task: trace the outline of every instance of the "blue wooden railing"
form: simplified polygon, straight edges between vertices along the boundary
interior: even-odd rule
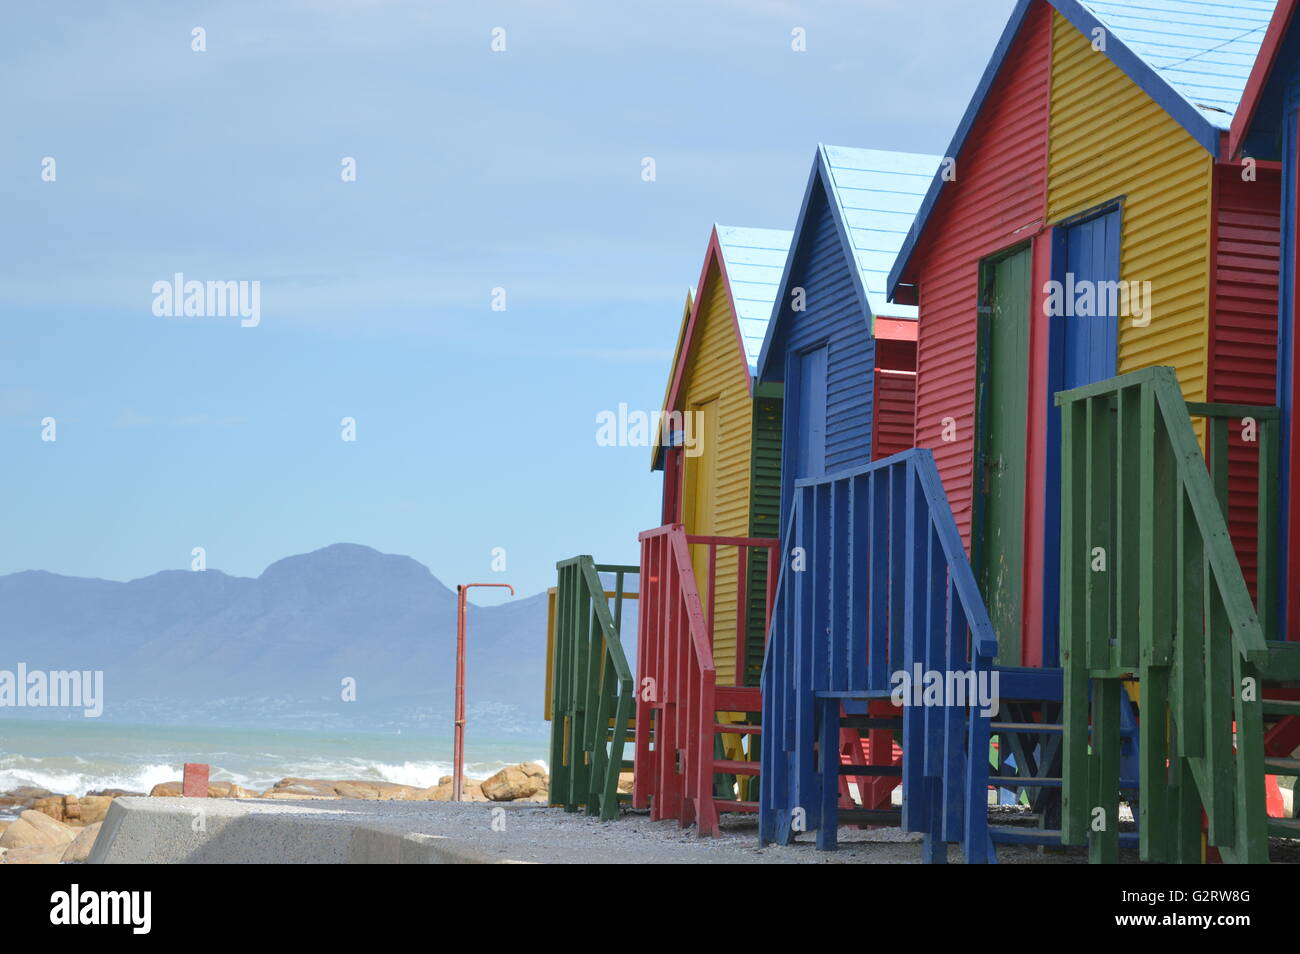
[[[841,705],[846,701],[889,697],[898,672],[975,673],[975,679],[989,680],[998,645],[929,449],[913,449],[847,472],[797,482],[783,545],[783,558],[762,677],[764,726],[760,799],[760,841],[788,843],[796,833],[834,827],[837,821],[838,735]],[[903,707],[903,829],[924,834],[927,861],[946,860],[946,843],[961,843],[968,861],[992,860],[986,824],[990,719],[972,699],[964,704]]]

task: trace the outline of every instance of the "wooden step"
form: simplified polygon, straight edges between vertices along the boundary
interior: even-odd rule
[[[1265,757],[1264,762],[1266,774],[1289,776],[1300,776],[1300,759],[1275,757]]]
[[[902,766],[841,764],[839,768],[839,774],[845,776],[857,776],[902,777]]]
[[[1064,678],[1062,668],[1011,667],[997,666],[996,669],[999,675],[999,697],[1002,702],[1017,701],[1042,701],[1061,702],[1063,698]]]
[[[750,735],[761,734],[761,726],[744,724],[730,723],[719,723],[714,723],[714,729],[715,733],[721,733],[745,735]]]
[[[1044,846],[1061,846],[1062,832],[1058,829],[1046,829],[1000,825],[990,825],[988,829],[990,838],[994,843],[1019,845]],[[1138,832],[1120,832],[1118,836],[1120,844],[1135,846],[1138,842]]]
[[[1059,777],[1018,777],[989,775],[989,784],[1004,788],[1060,788],[1063,780]]]
[[[816,699],[838,699],[846,701],[856,701],[860,702],[876,700],[893,699],[894,689],[882,689],[880,690],[817,690],[813,693]]]
[[[714,710],[720,712],[760,712],[762,708],[761,690],[756,687],[731,687],[717,686],[714,690]]]
[[[1300,819],[1271,818],[1267,819],[1268,834],[1273,837],[1300,838]]]
[[[713,774],[720,774],[747,775],[758,776],[760,769],[760,763],[740,760],[714,759],[713,764]]]
[[[1046,723],[1032,723],[991,722],[989,730],[993,733],[1003,732],[1010,733],[1057,734],[1063,733],[1063,725]]]
[[[876,730],[901,730],[903,725],[903,718],[876,717],[859,715],[850,715],[840,717],[840,726],[846,728]]]
[[[1062,832],[1058,829],[1046,829],[1023,827],[989,825],[988,829],[991,840],[996,843],[1020,845],[1036,845],[1057,846],[1061,845]]]
[[[1300,700],[1269,699],[1265,698],[1262,702],[1262,711],[1266,714],[1289,716],[1300,716]]]
[[[1266,682],[1300,682],[1300,642],[1292,642],[1269,640],[1267,643],[1269,658],[1262,675]]]
[[[758,801],[743,801],[715,798],[714,803],[718,810],[724,812],[728,811],[733,812],[756,813],[760,810]]]

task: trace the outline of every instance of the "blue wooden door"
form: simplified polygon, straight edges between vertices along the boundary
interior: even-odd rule
[[[1117,372],[1118,344],[1118,295],[1114,292],[1120,279],[1120,210],[1114,210],[1070,227],[1066,231],[1064,253],[1067,289],[1074,288],[1072,312],[1093,312],[1063,316],[1063,374],[1059,390],[1066,390],[1113,377]],[[1090,308],[1084,295],[1092,298]]]
[[[800,354],[799,359],[796,444],[793,478],[819,477],[825,475],[827,407],[827,348],[823,346]]]
[[[1064,314],[1051,316],[1046,486],[1043,665],[1059,665],[1060,436],[1060,415],[1054,401],[1055,393],[1113,377],[1118,373],[1119,297],[1111,291],[1120,280],[1121,258],[1122,210],[1118,208],[1057,230],[1053,238],[1053,279],[1063,287]],[[1080,308],[1085,295],[1091,295],[1092,305]]]

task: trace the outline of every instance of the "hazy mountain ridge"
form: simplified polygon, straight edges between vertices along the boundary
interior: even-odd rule
[[[26,571],[0,577],[0,668],[105,670],[106,718],[137,718],[170,710],[178,720],[229,721],[239,714],[296,721],[315,718],[328,724],[446,721],[450,718],[455,653],[456,595],[418,561],[353,544],[339,544],[274,562],[257,578],[234,577],[219,571],[166,571],[128,582],[62,576],[42,571]],[[538,593],[496,607],[470,607],[469,698],[471,708],[505,729],[540,730],[545,658],[546,596]],[[357,702],[341,702],[341,680],[356,679]],[[0,716],[37,713],[0,710]]]

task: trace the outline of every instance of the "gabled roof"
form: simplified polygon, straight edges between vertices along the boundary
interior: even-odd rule
[[[825,194],[846,255],[853,263],[852,276],[867,327],[874,334],[873,319],[884,317],[916,320],[916,307],[890,303],[885,289],[888,272],[909,230],[930,183],[939,168],[942,157],[917,154],[819,145],[794,233],[796,237],[785,262],[778,292],[774,297],[773,314],[758,363],[760,379],[766,379],[769,356],[773,351],[780,321],[791,292],[795,266],[813,200],[819,189]]]
[[[1213,155],[1219,156],[1221,134],[1230,128],[1278,0],[1046,0],[1086,37],[1093,38],[1095,29],[1104,31],[1105,55]],[[945,155],[958,158],[993,85],[1034,0],[1019,0]],[[888,278],[889,295],[893,297],[946,183],[937,175]]]
[[[1227,130],[1237,110],[1278,0],[1051,0],[1060,11],[1085,32],[1088,11],[1119,40],[1127,50],[1190,105],[1197,109],[1215,130]],[[1154,98],[1172,112],[1159,93],[1138,80]],[[1124,51],[1118,51],[1117,64],[1129,71],[1121,61]]]
[[[752,392],[758,354],[765,336],[779,279],[793,235],[790,231],[722,226],[714,224],[696,292],[688,301],[670,374],[664,405],[664,411],[677,409],[694,338],[699,325],[701,302],[707,301],[706,286],[713,265],[717,265],[717,280],[722,282],[730,303],[736,331],[739,366],[747,372],[747,383]],[[656,440],[652,453],[652,470],[662,467],[662,449]]]
[[[1274,70],[1284,49],[1289,46],[1293,52],[1300,42],[1291,32],[1293,24],[1300,27],[1300,20],[1295,16],[1300,0],[1279,0],[1244,91],[1241,102],[1233,118],[1228,145],[1228,158],[1235,158],[1241,154],[1247,138],[1256,124],[1257,114],[1266,98],[1279,96],[1279,92],[1271,85]],[[1261,117],[1262,122],[1280,123],[1281,119],[1281,115]],[[1299,69],[1293,59],[1283,55],[1283,62],[1293,70]]]
[[[728,227],[714,225],[725,269],[724,278],[728,284],[749,372],[752,378],[757,372],[757,362],[771,316],[779,282],[793,235],[790,231]]]

